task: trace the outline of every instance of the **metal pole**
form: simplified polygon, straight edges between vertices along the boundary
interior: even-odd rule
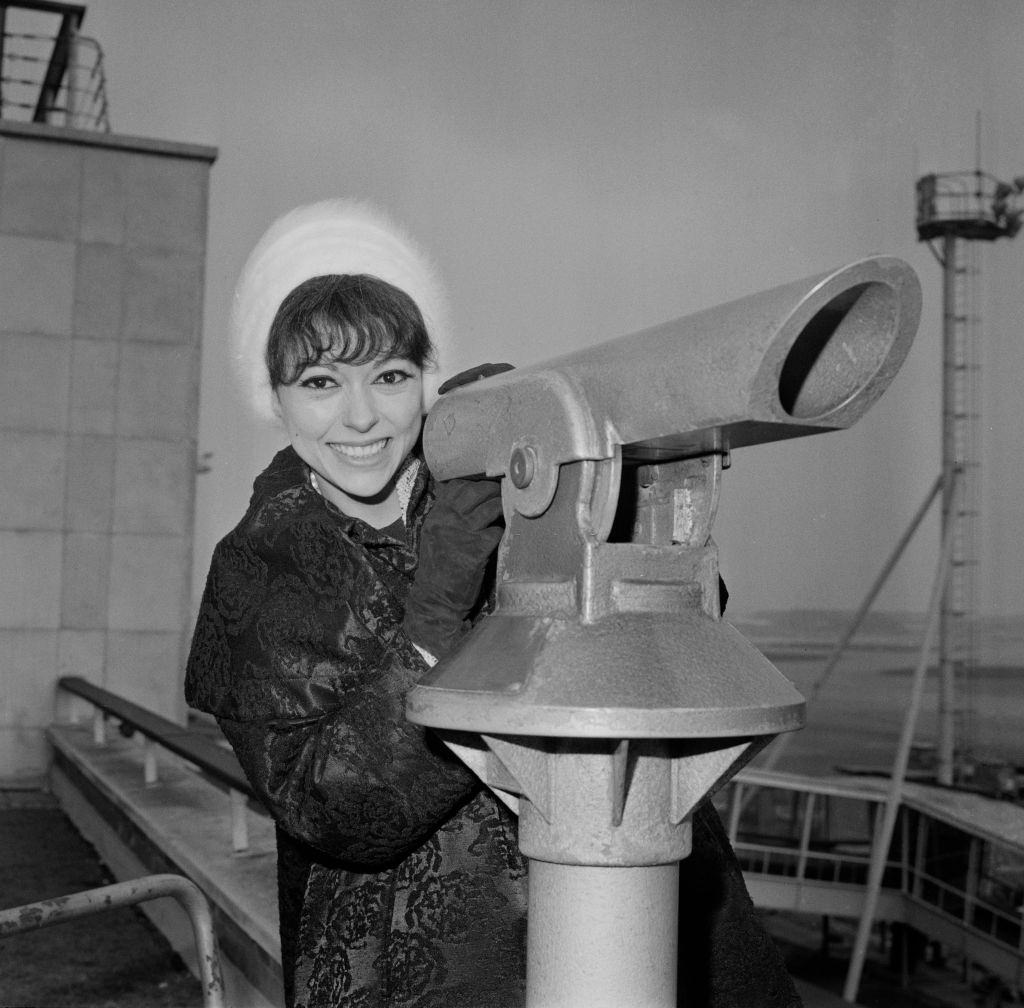
[[[231,813],[232,843],[233,849],[236,854],[248,850],[249,842],[247,810],[247,797],[244,793],[230,788],[229,794]]]
[[[943,486],[944,477],[941,473],[931,488],[869,590],[855,616],[842,638],[834,647],[824,669],[808,692],[808,699],[813,702],[831,675],[850,642],[860,627],[892,572]],[[788,734],[774,741],[763,764],[765,769],[771,769],[775,766],[794,735]]]
[[[849,1003],[855,1003],[875,914],[889,848],[901,799],[904,782],[923,692],[932,645],[938,626],[941,602],[949,577],[953,537],[947,536],[944,540],[932,590],[925,633],[912,683],[911,694],[892,771],[889,790],[880,827],[875,834],[863,909],[860,919],[842,997]]]
[[[679,889],[679,863],[644,867],[577,866],[531,860],[529,868],[530,890],[527,936],[527,1008],[622,1008],[629,1005],[645,1008],[676,1008]]]
[[[70,128],[78,128],[78,110],[80,85],[79,76],[79,61],[80,57],[77,28],[71,26],[68,36],[68,61],[66,73],[66,94],[65,125]]]
[[[92,724],[93,732],[93,743],[97,746],[102,746],[106,744],[106,729],[104,712],[101,708],[95,707],[93,714],[93,720]]]
[[[132,880],[0,911],[0,937],[40,929],[81,917],[162,897],[173,897],[189,915],[195,940],[205,1008],[224,1008],[224,990],[219,955],[209,906],[203,893],[186,877],[170,874],[160,874]]]
[[[2,71],[6,46],[6,28],[7,6],[0,6],[0,118],[4,118],[3,109],[3,80]]]

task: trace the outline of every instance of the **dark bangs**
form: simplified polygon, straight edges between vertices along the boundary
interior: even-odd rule
[[[393,357],[409,360],[422,370],[433,362],[433,349],[421,314],[415,303],[404,291],[375,277],[367,275],[326,275],[309,279],[292,290],[283,301],[271,325],[266,352],[266,362],[272,387],[287,386],[296,381],[308,366],[330,363],[362,364],[375,359]]]

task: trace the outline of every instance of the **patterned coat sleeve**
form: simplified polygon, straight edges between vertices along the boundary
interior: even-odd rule
[[[185,694],[192,705],[215,715],[256,792],[278,824],[289,834],[357,869],[376,869],[395,862],[424,841],[479,787],[472,775],[423,729],[404,719],[404,695],[427,667],[399,627],[405,578],[388,576],[367,562],[364,551],[336,532],[322,512],[267,529],[241,526],[217,546],[200,610],[188,665]]]

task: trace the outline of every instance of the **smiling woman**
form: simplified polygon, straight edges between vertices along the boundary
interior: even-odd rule
[[[524,977],[525,873],[511,816],[441,744],[404,718],[404,696],[434,660],[455,646],[479,608],[488,562],[501,536],[499,489],[491,480],[434,482],[417,452],[425,400],[432,393],[442,337],[440,298],[421,255],[392,227],[363,207],[333,202],[301,208],[274,224],[252,254],[239,284],[233,321],[236,357],[256,412],[282,423],[291,442],[257,479],[247,514],[215,550],[189,658],[185,693],[191,705],[214,714],[277,827],[281,944],[287,1003],[296,1006],[388,1005],[513,1006],[522,1003]]]

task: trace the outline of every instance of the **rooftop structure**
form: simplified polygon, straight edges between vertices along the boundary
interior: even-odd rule
[[[1020,229],[1023,211],[1015,207],[1015,198],[1024,191],[1024,176],[1018,176],[1010,184],[978,169],[971,171],[925,174],[916,182],[917,200],[916,226],[919,240],[928,241],[948,236],[973,241],[993,241],[1001,237],[1013,238]]]
[[[110,130],[102,51],[97,41],[80,33],[86,9],[83,5],[40,0],[26,0],[18,3],[0,3],[0,119],[106,132]]]

